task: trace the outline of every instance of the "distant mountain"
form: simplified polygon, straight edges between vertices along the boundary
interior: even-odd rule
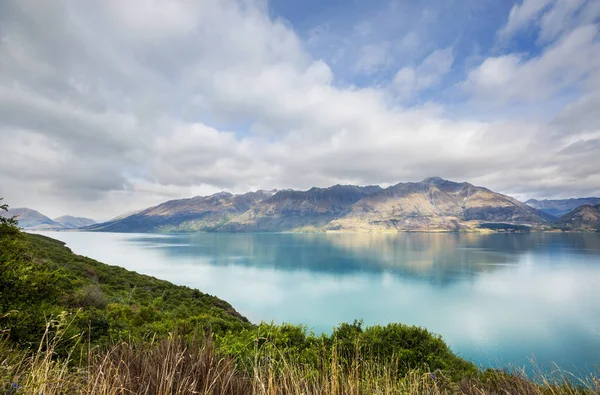
[[[327,188],[312,188],[306,191],[287,190],[250,192],[239,196],[224,192],[209,196],[169,201],[133,214],[121,216],[105,223],[88,226],[86,230],[125,232],[213,231],[226,232],[334,231],[370,232],[375,231],[446,231],[473,230],[484,228],[508,231],[519,231],[549,228],[554,218],[513,198],[467,183],[459,183],[432,177],[419,182],[402,183],[383,189],[378,186],[367,186],[337,185]]]
[[[600,197],[588,197],[586,198],[574,198],[566,199],[548,200],[546,199],[542,200],[530,199],[525,202],[529,206],[559,218],[576,208],[583,205],[593,205],[600,204]]]
[[[15,208],[13,209],[9,209],[8,212],[0,212],[0,216],[9,217],[16,216],[20,227],[30,230],[61,230],[67,228],[63,225],[55,221],[35,210],[27,208]]]
[[[77,217],[66,215],[53,219],[53,221],[62,225],[67,228],[72,229],[79,228],[92,225],[97,222],[89,218],[81,217]]]
[[[501,229],[505,225],[514,224],[527,225],[537,228],[542,227],[550,222],[550,217],[513,198],[467,183],[459,183],[445,180],[438,177],[431,177],[419,182],[400,183],[370,195],[352,205],[347,213],[327,225],[328,229],[351,231],[442,231],[475,229],[485,224],[494,223]],[[507,230],[515,227],[506,226]]]
[[[568,213],[562,217],[557,221],[557,226],[564,230],[591,231],[600,231],[600,204],[594,205],[583,205]]]
[[[276,191],[258,191],[239,195],[223,192],[205,197],[198,197],[168,201],[157,206],[146,209],[127,216],[120,216],[105,223],[97,224],[87,227],[86,230],[114,232],[163,232],[186,231],[214,231],[235,217],[241,215],[259,202],[273,195]]]
[[[35,210],[27,208],[16,208],[12,209],[9,209],[8,212],[0,212],[0,216],[4,216],[7,217],[16,216],[20,227],[29,230],[61,230],[74,229],[95,224],[95,221],[88,218],[68,216],[67,215],[52,219]]]
[[[373,193],[381,191],[380,186],[372,186],[362,187],[347,185],[337,185],[327,188],[312,188],[307,191],[284,190],[278,192],[271,197],[262,201],[240,216],[233,219],[217,230],[231,232],[268,232],[291,231],[310,231],[323,230],[329,222],[343,215],[351,205]]]

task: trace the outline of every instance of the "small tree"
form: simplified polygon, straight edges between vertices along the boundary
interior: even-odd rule
[[[1,238],[8,235],[16,236],[19,232],[18,221],[15,216],[10,217],[6,217],[2,215],[2,211],[8,212],[8,204],[0,204],[0,239]],[[0,198],[0,203],[3,201],[3,198]]]
[[[45,316],[57,302],[60,292],[58,284],[59,276],[55,271],[40,263],[35,262],[30,253],[30,246],[24,233],[19,230],[17,218],[0,216],[0,317],[4,318],[0,324],[0,330],[7,325],[10,332],[10,337],[17,342],[21,342],[38,338],[45,325]],[[8,212],[8,204],[0,204],[0,211]]]

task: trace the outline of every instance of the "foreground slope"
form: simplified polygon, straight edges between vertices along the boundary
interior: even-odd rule
[[[558,227],[564,230],[591,231],[600,231],[600,204],[595,205],[584,205],[579,207],[560,218],[557,222]]]
[[[541,211],[559,218],[578,207],[584,205],[595,205],[600,204],[600,197],[588,197],[586,198],[556,199],[552,200],[545,199],[543,200],[530,199],[525,202],[528,205]]]
[[[0,321],[11,328],[11,338],[16,342],[21,343],[38,340],[45,326],[47,317],[56,316],[65,311],[76,315],[73,330],[86,333],[91,330],[90,336],[96,339],[118,336],[141,338],[150,333],[166,333],[176,326],[191,328],[199,325],[209,327],[218,332],[236,328],[240,329],[250,325],[247,319],[234,310],[230,304],[215,297],[184,286],[178,286],[163,280],[129,271],[120,267],[107,265],[86,257],[75,254],[61,242],[44,236],[31,234],[17,234],[13,236],[0,235],[0,249],[0,283],[2,287],[0,294]],[[1,313],[13,311],[4,321]]]
[[[327,228],[333,230],[364,231],[451,231],[473,229],[487,223],[523,224],[538,227],[546,225],[549,219],[544,214],[508,196],[493,192],[486,188],[474,186],[468,183],[458,183],[435,177],[418,182],[400,183],[360,200],[352,206],[347,214],[329,223]]]

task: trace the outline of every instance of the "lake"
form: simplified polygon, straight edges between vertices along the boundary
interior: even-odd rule
[[[253,322],[270,321],[304,324],[316,332],[329,332],[337,323],[362,319],[366,325],[398,322],[421,326],[441,335],[456,353],[484,367],[527,366],[533,357],[542,368],[547,368],[552,361],[569,370],[584,370],[600,364],[600,234],[529,233],[525,234],[218,234],[205,233],[164,235],[68,232],[40,232],[63,241],[75,252],[101,261],[198,289],[226,300]]]

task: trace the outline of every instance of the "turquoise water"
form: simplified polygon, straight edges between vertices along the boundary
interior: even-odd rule
[[[390,234],[186,234],[168,235],[58,232],[43,232],[49,236],[65,241],[74,252],[179,284],[195,287],[226,300],[253,322],[267,321],[301,323],[318,332],[329,331],[340,322],[363,319],[366,325],[396,322],[422,326],[442,335],[456,353],[485,367],[528,366],[531,359],[545,369],[553,362],[568,370],[581,370],[600,365],[600,234]]]

